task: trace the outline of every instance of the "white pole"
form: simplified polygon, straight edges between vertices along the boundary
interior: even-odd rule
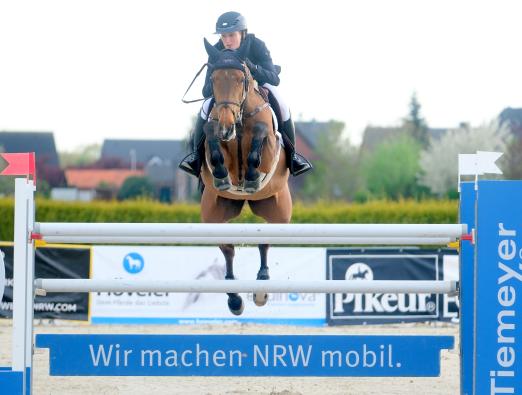
[[[29,233],[33,230],[34,220],[34,193],[35,189],[33,181],[18,177],[15,181],[15,213],[14,236],[13,295],[13,333],[12,356],[12,370],[23,372],[23,394],[30,393],[32,378],[33,314],[34,298],[34,245]]]
[[[456,238],[466,233],[468,226],[461,224],[213,224],[191,223],[36,223],[36,232],[41,234],[45,238],[49,236],[98,236],[119,237],[126,236],[139,237],[143,236],[150,237],[263,237],[384,237],[447,237]]]
[[[177,292],[217,293],[232,292],[236,293],[261,292],[281,293],[292,292],[322,293],[452,293],[457,291],[457,283],[453,281],[406,281],[384,280],[327,280],[305,281],[269,280],[262,281],[258,280],[186,280],[163,281],[151,280],[124,280],[120,279],[108,280],[73,279],[36,279],[35,284],[36,288],[49,292]]]
[[[67,243],[134,244],[206,244],[210,245],[225,244],[244,244],[301,245],[418,245],[444,245],[455,240],[449,237],[334,237],[330,236],[326,237],[275,237],[259,236],[255,237],[237,236],[204,237],[190,236],[188,237],[176,236],[69,236],[45,236],[44,240],[49,243]]]

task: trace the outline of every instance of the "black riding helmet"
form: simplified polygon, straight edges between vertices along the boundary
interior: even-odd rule
[[[237,12],[231,11],[223,14],[219,17],[216,23],[216,34],[232,33],[233,32],[246,30],[247,28],[246,18]]]

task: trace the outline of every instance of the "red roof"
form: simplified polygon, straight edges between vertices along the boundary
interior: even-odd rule
[[[112,169],[68,169],[64,171],[67,182],[67,186],[74,187],[81,189],[95,189],[102,184],[119,189],[127,178],[133,176],[144,176],[144,170]]]

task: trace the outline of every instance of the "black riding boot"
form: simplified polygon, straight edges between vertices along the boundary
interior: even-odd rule
[[[204,155],[203,149],[205,138],[203,127],[207,121],[201,118],[198,113],[196,124],[194,129],[192,147],[193,152],[187,155],[179,164],[179,168],[193,176],[199,177],[202,163],[202,155]]]
[[[292,118],[290,118],[286,121],[284,121],[282,126],[283,138],[288,159],[287,162],[290,172],[293,176],[297,176],[310,170],[313,168],[312,164],[304,157],[295,151],[295,131],[294,124]]]

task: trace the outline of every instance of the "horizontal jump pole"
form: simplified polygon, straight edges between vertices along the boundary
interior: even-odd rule
[[[40,234],[44,239],[50,236],[68,236],[147,237],[303,237],[441,237],[449,237],[455,239],[467,232],[467,226],[463,224],[213,224],[191,223],[35,223],[35,232]]]
[[[278,293],[296,292],[317,293],[415,293],[442,294],[455,293],[457,289],[457,281],[421,281],[373,280],[328,280],[306,281],[268,280],[178,280],[169,281],[153,280],[123,280],[119,279],[109,280],[77,279],[36,279],[35,288],[49,292],[162,292],[185,293],[247,293],[251,292]]]
[[[237,236],[223,236],[205,237],[191,236],[187,237],[177,236],[46,236],[42,238],[49,243],[61,243],[116,244],[206,244],[210,245],[225,244],[252,244],[293,245],[297,244],[302,245],[409,245],[445,245],[455,240],[448,237],[335,237],[331,236],[323,237],[297,237],[281,236],[275,237],[259,236],[255,237]]]

